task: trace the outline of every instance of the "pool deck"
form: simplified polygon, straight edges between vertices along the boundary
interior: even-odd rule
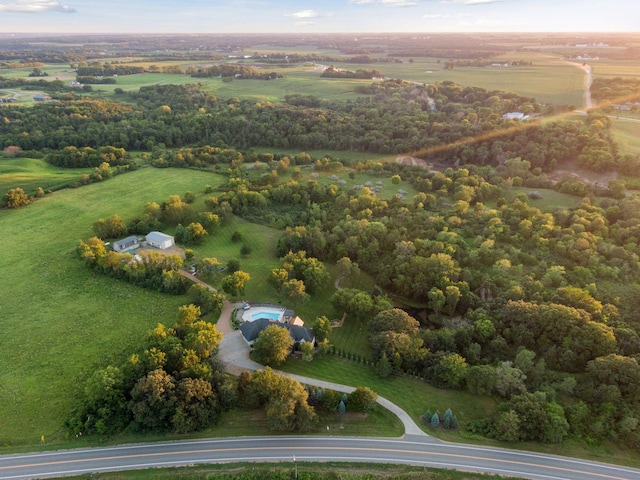
[[[263,317],[255,316],[260,313],[264,313],[269,314],[263,318],[272,318],[273,315],[278,315],[279,317],[278,321],[283,323],[286,310],[286,308],[274,305],[257,305],[249,307],[251,308],[242,311],[242,316],[241,320],[244,322],[251,322]]]

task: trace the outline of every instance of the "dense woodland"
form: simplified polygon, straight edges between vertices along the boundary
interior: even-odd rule
[[[593,443],[607,438],[640,449],[640,315],[636,309],[640,298],[640,202],[620,180],[598,187],[570,177],[554,183],[546,176],[561,162],[573,161],[591,171],[638,172],[639,158],[621,155],[610,134],[608,117],[596,112],[579,121],[522,124],[502,117],[506,112],[550,113],[554,110],[519,95],[444,82],[421,86],[394,79],[361,88],[359,100],[341,102],[291,95],[284,104],[215,98],[196,85],[147,87],[123,95],[123,103],[83,99],[67,92],[56,95],[57,101],[26,108],[3,106],[0,146],[44,152],[51,164],[68,167],[130,164],[129,150],[148,150],[152,166],[212,169],[229,176],[226,185],[206,198],[204,212],[191,211],[178,196],[162,206],[148,205],[142,215],[117,233],[143,232],[146,226],[187,224],[235,215],[283,229],[277,250],[284,267],[273,273],[275,289],[294,279],[311,294],[327,281],[323,263],[337,263],[347,272],[359,267],[377,282],[373,292],[342,288],[331,299],[335,308],[366,324],[375,368],[381,376],[405,372],[438,386],[494,396],[501,402],[494,416],[466,425],[470,433],[511,441],[561,442],[570,435]],[[309,391],[288,385],[297,395],[285,400],[264,384],[267,373],[242,377],[238,392],[231,394],[211,355],[218,346],[213,333],[207,346],[200,349],[201,324],[196,315],[182,316],[171,330],[153,332],[143,356],[122,366],[97,372],[86,393],[89,400],[69,424],[78,431],[109,432],[111,428],[161,428],[187,432],[194,421],[209,425],[239,392],[253,392],[246,401],[272,412],[287,407],[297,415],[269,420],[280,430],[310,429],[314,412],[306,408]],[[172,286],[174,266],[150,265],[132,267],[130,256],[108,254],[99,238],[79,244],[80,256],[97,270],[153,288]],[[410,182],[419,193],[411,198],[381,199],[369,185],[354,189],[299,179],[303,168],[335,172],[347,167],[375,176]],[[252,153],[254,147],[287,148],[413,154],[445,165],[440,171],[367,161],[355,164],[336,158]],[[554,188],[584,198],[577,208],[538,209],[534,194],[509,195],[513,187]],[[162,404],[150,401],[159,385],[175,395]],[[254,175],[245,165],[257,161],[267,163],[270,174]],[[117,409],[101,404],[108,393]],[[103,388],[114,384],[121,385],[117,391]],[[96,229],[110,227],[97,221]]]
[[[28,109],[2,108],[5,134],[0,139],[0,147],[17,146],[25,150],[37,150],[109,146],[134,150],[204,144],[245,149],[258,145],[277,148],[324,149],[386,153],[416,152],[421,157],[453,164],[500,165],[510,158],[521,157],[543,171],[553,170],[559,161],[576,160],[584,167],[599,171],[615,169],[632,170],[638,159],[621,156],[609,134],[607,117],[595,113],[585,122],[553,122],[520,127],[515,121],[502,118],[505,113],[518,110],[532,113],[543,108],[530,98],[445,82],[429,85],[414,85],[399,81],[388,81],[372,87],[370,96],[349,102],[322,101],[318,107],[310,108],[300,104],[283,105],[234,99],[222,100],[201,91],[197,85],[183,86],[166,85],[142,88],[129,96],[134,105],[74,98],[73,94],[61,95],[61,102],[51,102]]]

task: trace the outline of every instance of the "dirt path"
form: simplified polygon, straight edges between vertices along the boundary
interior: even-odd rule
[[[591,65],[586,65],[582,67],[586,71],[585,88],[585,107],[587,110],[593,108],[593,105],[591,96],[592,74],[592,69]]]
[[[210,291],[217,292],[217,290],[213,287],[197,278],[196,276],[184,270],[180,269],[179,268],[178,273],[181,275],[200,285],[201,285],[210,290]]]
[[[574,62],[570,61],[566,61],[565,63],[572,66],[579,68],[584,71],[586,75],[585,78],[584,108],[576,110],[576,113],[586,113],[587,110],[593,108],[593,104],[591,94],[592,76],[592,66],[588,64],[581,64]]]

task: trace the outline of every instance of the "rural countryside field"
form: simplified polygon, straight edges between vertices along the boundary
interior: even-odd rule
[[[296,434],[402,438],[403,421],[374,402],[377,394],[398,406],[427,434],[445,440],[579,457],[637,467],[640,444],[640,153],[640,37],[636,35],[408,35],[264,35],[220,36],[71,36],[10,38],[0,49],[0,271],[0,453],[196,438]],[[245,302],[292,310],[313,332],[312,349],[284,334],[285,360],[263,356],[269,326],[258,335],[251,359],[283,372],[372,391],[373,402],[270,378],[271,370],[234,377],[239,369],[218,356],[219,345],[235,335]],[[150,259],[111,249],[118,240],[155,231],[171,235],[183,257],[144,278]],[[198,293],[189,277],[206,285]]]

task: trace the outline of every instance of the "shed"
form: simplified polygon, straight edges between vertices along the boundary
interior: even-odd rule
[[[155,247],[163,250],[171,247],[175,244],[174,237],[167,234],[161,232],[153,231],[146,235],[146,241],[149,246]]]
[[[113,250],[117,252],[121,252],[126,250],[139,248],[140,244],[137,236],[130,236],[118,241],[113,243]]]

